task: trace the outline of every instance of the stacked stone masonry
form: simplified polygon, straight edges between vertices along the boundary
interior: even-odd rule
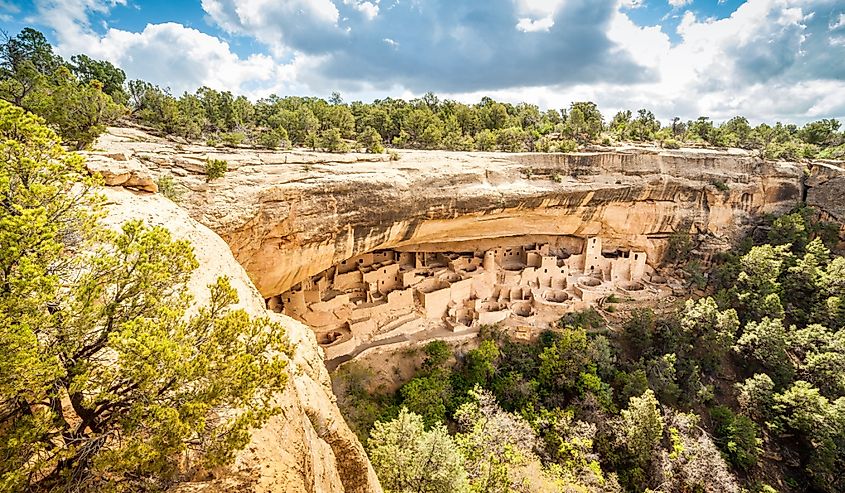
[[[466,252],[403,251],[388,250],[371,252],[348,259],[305,281],[286,292],[268,299],[268,308],[289,315],[313,328],[328,360],[351,354],[375,340],[421,331],[420,320],[439,323],[453,332],[476,330],[481,326],[498,324],[513,329],[515,335],[529,337],[535,329],[544,329],[564,314],[591,306],[613,293],[635,298],[658,297],[669,293],[667,288],[661,289],[661,280],[647,263],[646,253],[635,251],[603,252],[601,238],[560,237],[549,243],[535,243]]]

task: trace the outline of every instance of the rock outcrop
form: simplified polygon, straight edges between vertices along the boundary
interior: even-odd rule
[[[361,444],[346,424],[337,407],[322,354],[311,329],[287,317],[267,311],[262,298],[223,240],[212,231],[190,218],[185,210],[160,195],[136,192],[122,188],[108,188],[103,191],[107,199],[109,213],[105,220],[116,226],[131,218],[139,218],[151,225],[164,225],[177,238],[191,240],[201,267],[195,271],[189,286],[197,305],[208,303],[208,286],[219,276],[228,276],[239,294],[240,306],[253,315],[273,317],[283,326],[295,351],[289,368],[290,378],[286,390],[276,398],[284,411],[255,433],[251,442],[231,467],[206,473],[178,487],[177,491],[240,492],[244,491],[267,492],[380,492],[381,488]]]
[[[108,186],[118,186],[136,189],[153,193],[158,191],[158,187],[147,168],[136,159],[130,159],[123,153],[91,154],[87,156],[86,165],[89,172],[102,175],[104,184]]]
[[[275,295],[343,260],[370,250],[440,244],[445,248],[450,244],[521,235],[551,235],[602,236],[608,249],[620,248],[647,252],[650,262],[660,258],[671,233],[684,229],[698,236],[702,253],[724,249],[755,224],[761,215],[787,210],[803,198],[802,168],[794,163],[764,161],[747,152],[688,149],[673,151],[650,148],[620,148],[593,153],[547,154],[461,153],[437,151],[399,151],[400,160],[390,161],[388,156],[218,149],[178,144],[137,134],[138,130],[114,129],[97,144],[111,152],[121,152],[144,163],[154,176],[171,175],[184,191],[180,204],[197,220],[222,236],[264,297]],[[230,170],[223,178],[206,184],[201,165],[209,158],[228,160]]]
[[[818,210],[823,219],[837,223],[843,228],[839,237],[845,238],[845,169],[841,166],[845,163],[817,162],[812,165],[807,182],[806,203]]]

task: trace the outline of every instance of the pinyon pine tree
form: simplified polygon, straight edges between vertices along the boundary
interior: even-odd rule
[[[225,277],[210,286],[209,305],[188,313],[191,299],[185,285],[198,263],[188,242],[173,239],[163,227],[147,227],[138,220],[124,224],[120,232],[104,231],[97,226],[99,200],[90,190],[97,182],[86,174],[81,157],[64,151],[55,133],[45,127],[42,120],[7,102],[0,104],[0,348],[0,491],[131,491],[164,489],[177,475],[186,457],[209,466],[224,463],[249,441],[249,431],[280,411],[272,404],[272,395],[287,383],[284,330],[266,319],[251,319],[244,311],[227,309],[238,297]]]

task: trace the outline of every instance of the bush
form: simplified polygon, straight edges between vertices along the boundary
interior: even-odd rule
[[[259,147],[269,149],[286,148],[290,143],[288,139],[286,130],[283,128],[277,128],[279,129],[261,131],[258,135],[256,141]]]
[[[569,139],[566,139],[555,142],[557,143],[550,145],[550,152],[555,152],[564,153],[575,152],[579,146],[577,142],[573,140]]]
[[[693,248],[692,238],[689,232],[683,231],[680,227],[678,231],[673,232],[669,238],[666,251],[663,259],[664,263],[671,263],[677,265],[688,261]]]
[[[368,153],[381,154],[384,152],[383,140],[380,134],[372,127],[369,126],[358,135],[357,139],[359,146],[364,147]]]
[[[715,442],[729,462],[740,469],[747,470],[755,465],[757,461],[758,449],[757,428],[754,422],[746,416],[740,414],[738,415],[725,406],[717,406],[711,409]]]
[[[223,144],[228,147],[237,147],[241,145],[244,141],[246,137],[244,133],[240,132],[230,132],[228,133],[221,134],[220,138]]]
[[[331,128],[321,133],[319,141],[320,147],[329,152],[338,153],[348,152],[349,149],[346,143],[342,138],[340,131],[336,128]]]
[[[767,145],[762,153],[766,159],[777,160],[799,161],[805,158],[809,158],[815,156],[815,150],[813,146],[792,141],[782,143],[774,142]]]
[[[158,193],[174,202],[178,202],[181,198],[182,192],[172,176],[168,175],[164,175],[157,181]]]
[[[721,192],[725,192],[729,191],[729,187],[725,182],[718,180],[716,180],[711,183],[717,190]]]
[[[820,151],[816,157],[820,159],[842,160],[845,159],[845,144],[834,147],[829,147],[824,149]]]
[[[676,140],[672,138],[664,139],[661,143],[662,147],[668,149],[680,149],[681,147],[681,143]]]
[[[223,177],[228,170],[228,162],[224,160],[218,159],[208,159],[205,166],[206,180],[207,182],[219,178]]]
[[[399,153],[395,151],[391,150],[390,152],[389,150],[389,155],[390,161],[396,161],[400,160],[401,157]]]
[[[488,129],[484,129],[477,134],[475,138],[475,145],[478,151],[491,151],[495,150],[496,144],[496,134]]]

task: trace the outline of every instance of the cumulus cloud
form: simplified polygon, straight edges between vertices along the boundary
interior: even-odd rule
[[[326,62],[318,72],[328,82],[350,88],[365,82],[388,87],[399,85],[416,92],[432,90],[456,91],[605,80],[624,82],[640,80],[649,76],[648,71],[634,63],[630,55],[615,49],[606,32],[618,0],[492,0],[482,3],[472,0],[440,0],[382,3],[377,17],[366,22],[355,22],[353,2],[335,2],[341,16],[337,25],[302,31],[301,27],[311,22],[307,14],[293,19],[290,13],[260,0],[204,0],[203,5],[211,18],[229,32],[249,33],[269,47],[274,54],[297,52],[327,55]],[[262,15],[245,15],[259,8]],[[386,45],[385,38],[394,41]]]
[[[632,101],[639,101],[645,107],[665,106],[666,101],[674,102],[661,112],[668,116],[673,106],[688,108],[684,118],[704,114],[723,120],[739,113],[757,120],[780,118],[801,120],[818,117],[845,114],[845,67],[839,62],[845,55],[842,48],[830,48],[825,30],[836,9],[835,3],[824,0],[749,0],[728,17],[721,19],[699,19],[691,12],[686,12],[677,29],[681,41],[673,46],[666,35],[652,27],[637,26],[622,14],[618,14],[612,25],[610,36],[621,46],[630,51],[638,62],[655,68],[659,75],[657,81],[632,88]]]
[[[218,89],[227,89],[245,93],[255,93],[261,86],[281,89],[297,87],[297,74],[301,68],[314,60],[298,56],[286,64],[278,63],[268,55],[256,54],[243,58],[232,52],[228,43],[198,30],[175,23],[149,24],[140,32],[132,32],[108,27],[103,35],[95,33],[89,24],[89,15],[93,12],[106,12],[118,2],[91,0],[45,0],[37,3],[42,20],[53,28],[58,39],[57,51],[66,57],[82,52],[94,57],[108,60],[122,68],[130,79],[137,78],[147,80],[169,88],[176,94],[186,91],[193,91],[203,85]]]
[[[520,18],[516,26],[517,29],[524,32],[530,32],[547,31],[554,25],[554,21],[552,17],[549,16],[538,19]]]
[[[668,4],[672,6],[673,7],[683,7],[692,3],[692,0],[668,0]]]

